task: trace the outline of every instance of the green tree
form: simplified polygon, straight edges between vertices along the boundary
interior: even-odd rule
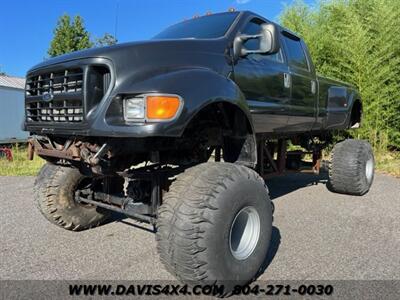
[[[83,19],[79,16],[75,16],[73,22],[68,14],[63,14],[58,21],[57,26],[54,31],[54,36],[49,49],[48,54],[52,57],[67,53],[74,51],[90,48],[94,45],[90,40],[90,34],[85,30]]]
[[[114,45],[118,42],[116,38],[112,35],[108,33],[105,33],[102,37],[98,38],[95,40],[95,44],[97,47],[101,47]]]
[[[352,83],[359,89],[363,102],[363,125],[360,131],[349,131],[358,137],[369,139],[376,149],[386,149],[386,146],[400,148],[400,43],[398,37],[400,33],[400,1],[396,0],[321,0],[315,7],[311,7],[298,0],[291,5],[286,7],[280,18],[281,24],[300,34],[306,42],[313,57],[317,70],[324,75]]]

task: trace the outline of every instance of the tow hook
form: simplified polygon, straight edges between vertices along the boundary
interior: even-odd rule
[[[101,159],[102,159],[109,149],[109,145],[108,147],[107,143],[104,143],[95,155],[89,159],[90,166],[91,165],[97,165]]]
[[[32,161],[34,157],[34,143],[32,139],[28,139],[28,141],[27,156],[28,160],[31,160]]]

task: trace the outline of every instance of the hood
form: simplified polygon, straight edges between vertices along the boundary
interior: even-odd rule
[[[180,39],[178,40],[153,40],[136,42],[124,43],[106,47],[94,48],[78,51],[48,59],[36,65],[29,70],[28,73],[36,70],[42,68],[57,64],[79,59],[92,58],[105,58],[111,60],[115,66],[119,65],[123,66],[132,61],[142,62],[146,61],[148,63],[168,59],[176,63],[179,56],[184,57],[192,55],[196,56],[200,53],[207,54],[218,54],[223,55],[226,45],[226,39],[205,40],[195,39]]]

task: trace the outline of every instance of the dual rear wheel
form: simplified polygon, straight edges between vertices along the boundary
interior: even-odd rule
[[[335,145],[335,146],[332,152],[332,157],[329,168],[329,180],[328,187],[331,191],[344,194],[356,195],[360,196],[366,194],[369,190],[373,182],[374,176],[375,162],[372,147],[367,141],[349,139]]]

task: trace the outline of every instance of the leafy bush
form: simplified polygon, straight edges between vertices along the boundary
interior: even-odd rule
[[[300,34],[306,42],[312,55],[317,70],[324,75],[351,83],[359,89],[363,102],[363,113],[362,128],[356,131],[348,131],[356,138],[368,139],[377,152],[389,149],[400,149],[400,4],[400,0],[327,0],[319,2],[314,8],[301,1],[296,1],[291,5],[286,7],[280,18],[282,25]]]

